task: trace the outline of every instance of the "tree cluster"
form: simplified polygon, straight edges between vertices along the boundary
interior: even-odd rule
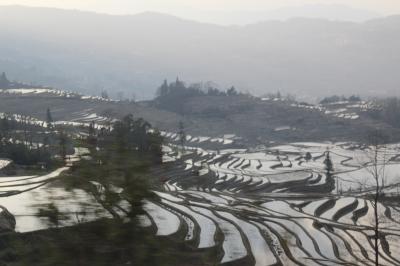
[[[369,108],[366,113],[368,115],[372,118],[378,120],[385,122],[390,125],[397,128],[400,128],[400,99],[396,97],[390,97],[392,98],[380,99],[375,100],[375,105],[373,108]]]
[[[51,155],[46,145],[41,146],[33,144],[33,136],[32,131],[37,129],[33,126],[28,125],[24,119],[20,122],[15,121],[12,117],[5,115],[4,114],[0,121],[0,158],[7,158],[20,165],[35,165],[39,163],[43,163],[47,165],[51,164]],[[21,130],[22,134],[19,139],[14,132],[17,130]]]
[[[3,114],[0,120],[0,158],[6,158],[11,160],[18,165],[31,166],[37,166],[39,165],[52,168],[58,164],[55,155],[58,155],[62,158],[66,158],[67,151],[71,149],[71,141],[61,128],[55,128],[52,119],[50,109],[47,109],[47,121],[49,132],[44,133],[42,127],[30,123],[30,116],[21,115],[17,121],[12,115]]]
[[[104,128],[97,130],[95,127],[94,123],[91,123],[88,130],[88,134],[87,143],[92,147],[96,147],[101,150],[107,150],[108,152],[119,153],[139,153],[143,155],[147,155],[157,162],[161,162],[162,152],[162,138],[159,132],[151,129],[151,124],[142,118],[135,119],[132,114],[124,116],[120,121],[116,121],[112,126],[112,130]]]
[[[185,100],[192,97],[205,96],[234,96],[243,95],[233,86],[225,91],[222,91],[210,85],[206,85],[205,87],[200,84],[193,84],[188,86],[177,78],[176,82],[169,83],[165,79],[162,85],[158,89],[156,95],[156,102],[159,107],[172,111],[180,113],[184,113],[183,107]]]
[[[150,166],[161,163],[162,159],[162,136],[156,131],[150,130],[150,124],[141,118],[135,120],[132,115],[127,115],[120,121],[114,123],[112,130],[103,128],[97,130],[92,124],[89,128],[89,134],[87,138],[82,144],[90,150],[90,160],[82,160],[75,164],[72,168],[71,176],[67,180],[69,186],[86,190],[118,221],[122,220],[121,214],[115,211],[116,208],[120,208],[118,204],[122,199],[126,200],[130,205],[125,208],[120,210],[127,216],[133,218],[142,211],[142,199],[149,194],[148,185],[149,181],[146,177],[146,172]],[[115,187],[122,188],[123,193],[115,191]],[[93,186],[93,181],[97,184]]]
[[[353,95],[349,97],[334,95],[332,96],[326,97],[320,101],[320,104],[327,104],[339,102],[344,101],[353,102],[357,102],[361,101],[361,98],[359,96]]]

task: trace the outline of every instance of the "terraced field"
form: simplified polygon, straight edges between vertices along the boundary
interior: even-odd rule
[[[373,237],[374,207],[369,196],[375,188],[369,172],[371,149],[365,145],[354,143],[291,143],[251,148],[245,147],[240,137],[231,134],[218,137],[196,136],[186,136],[185,147],[180,147],[180,138],[177,133],[161,132],[165,139],[164,154],[164,164],[153,171],[155,177],[160,177],[164,187],[154,191],[157,197],[144,201],[145,215],[139,217],[142,226],[151,228],[157,236],[177,238],[199,250],[216,249],[215,263],[233,265],[374,265]],[[56,188],[48,186],[66,167],[42,176],[1,177],[0,182],[1,205],[15,217],[17,231],[23,232],[47,228],[31,211],[32,202],[41,203],[54,195],[58,196],[57,206],[65,212],[79,213],[79,202],[87,201],[88,195],[80,191],[74,191],[74,197]],[[381,222],[380,259],[382,265],[400,265],[399,245],[400,241],[400,205],[380,203],[378,207]],[[387,145],[384,155],[387,160],[384,191],[387,195],[398,196],[400,183],[400,148],[396,145]],[[91,121],[98,127],[111,124],[113,120],[102,116],[92,108],[69,113],[69,119],[54,123],[75,126],[88,126]],[[324,162],[328,149],[334,166],[334,177],[326,177]],[[79,160],[84,154],[78,149],[70,161]],[[32,124],[46,126],[42,120],[29,118]],[[8,160],[0,160],[0,168],[8,166]],[[95,218],[88,213],[87,220]]]
[[[159,200],[145,202],[147,216],[143,218],[143,226],[154,227],[158,235],[180,237],[198,249],[218,248],[220,256],[217,261],[222,264],[255,265],[374,265],[373,237],[374,207],[368,196],[373,186],[367,171],[369,148],[361,145],[346,143],[296,143],[255,150],[235,149],[235,142],[219,141],[221,148],[217,150],[203,149],[209,139],[199,142],[198,138],[188,137],[184,149],[178,147],[176,134],[163,132],[164,136],[171,142],[164,148],[166,162],[170,171],[162,173],[165,177],[164,191],[155,191]],[[383,204],[378,204],[381,224],[380,255],[381,265],[400,265],[400,255],[397,248],[400,235],[399,207]],[[395,193],[394,189],[400,182],[399,164],[396,157],[399,152],[397,145],[390,145],[385,152],[388,159],[385,188],[387,192]],[[335,167],[334,178],[326,178],[323,162],[328,148]],[[313,159],[306,161],[305,156],[307,152],[311,153]]]
[[[63,187],[52,186],[53,182],[56,181],[63,172],[67,171],[72,164],[84,157],[87,152],[81,148],[75,148],[75,153],[68,158],[67,166],[59,168],[47,174],[41,175],[0,177],[0,213],[5,212],[13,217],[15,228],[9,228],[18,232],[27,232],[45,229],[49,227],[38,215],[38,208],[42,207],[51,202],[64,214],[68,216],[60,226],[66,226],[76,224],[76,214],[80,214],[86,221],[96,219],[102,216],[106,217],[106,212],[102,210],[101,206],[95,203],[85,191],[81,190],[66,191]],[[81,209],[86,211],[90,208],[94,213],[84,213],[84,218]],[[0,164],[0,169],[5,167],[6,164]],[[87,207],[92,204],[91,208]]]

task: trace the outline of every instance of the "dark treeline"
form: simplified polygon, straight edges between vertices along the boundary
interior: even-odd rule
[[[34,167],[41,166],[46,168],[50,168],[59,165],[60,158],[65,157],[67,152],[71,145],[71,140],[64,134],[62,129],[49,126],[45,131],[43,127],[30,123],[30,117],[21,115],[17,121],[13,115],[3,114],[0,120],[0,158],[6,158],[12,160],[15,164]],[[48,109],[48,115],[51,115]],[[64,151],[65,155],[60,151]]]
[[[326,104],[340,102],[342,101],[357,102],[361,101],[361,99],[359,96],[353,95],[352,95],[349,97],[334,95],[332,96],[326,97],[321,100],[320,103],[321,104]]]
[[[46,147],[43,147],[35,149],[31,149],[27,148],[24,144],[20,143],[16,144],[9,141],[2,140],[0,143],[0,158],[7,158],[20,165],[31,165],[42,164],[47,166],[52,164],[52,160],[51,155],[49,151]]]
[[[6,158],[11,160],[15,163],[22,165],[34,165],[41,163],[47,166],[52,163],[51,154],[49,148],[48,141],[43,141],[48,144],[39,146],[39,144],[33,142],[33,132],[39,129],[35,126],[29,125],[24,121],[18,122],[14,120],[11,116],[4,115],[0,121],[0,158]],[[20,134],[16,133],[20,131]],[[48,139],[47,135],[45,139]]]
[[[199,84],[193,84],[188,86],[177,78],[176,82],[168,83],[166,79],[163,84],[158,88],[156,96],[156,104],[160,107],[164,109],[180,113],[184,112],[183,108],[183,104],[185,100],[192,97],[205,96],[233,96],[244,95],[238,91],[233,86],[225,91],[220,90],[210,85],[203,86]]]

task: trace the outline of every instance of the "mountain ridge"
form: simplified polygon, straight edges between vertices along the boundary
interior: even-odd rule
[[[3,41],[0,45],[0,71],[6,71],[13,80],[30,81],[36,84],[65,88],[93,94],[105,89],[114,94],[121,90],[129,98],[134,91],[137,98],[151,98],[163,79],[173,80],[178,76],[190,82],[214,81],[224,88],[232,85],[259,95],[279,90],[283,93],[304,94],[310,97],[333,94],[360,94],[369,96],[397,94],[400,80],[395,70],[400,67],[400,59],[395,51],[400,44],[399,27],[400,16],[376,19],[360,23],[298,18],[286,21],[272,21],[244,26],[218,26],[196,22],[158,13],[143,13],[138,16],[116,16],[64,10],[57,12],[48,8],[44,15],[39,8],[0,7],[0,22],[3,26],[0,31]],[[47,26],[55,23],[56,27],[51,29]]]

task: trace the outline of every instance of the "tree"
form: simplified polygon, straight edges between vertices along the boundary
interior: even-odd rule
[[[51,108],[47,108],[46,118],[46,122],[49,129],[50,128],[54,125],[52,125],[53,121],[52,115],[50,109]]]
[[[60,130],[59,137],[60,155],[64,162],[66,160],[67,150],[67,136],[64,131]]]
[[[4,113],[3,117],[0,122],[0,127],[1,137],[3,137],[7,138],[9,135],[10,128],[10,124],[8,120],[8,116],[5,114]]]
[[[54,203],[50,203],[38,209],[38,217],[46,219],[49,226],[53,226],[57,228],[59,227],[61,221],[66,219],[66,216],[62,214]]]
[[[227,95],[230,96],[234,96],[238,95],[238,93],[235,87],[233,85],[231,88],[227,90]]]
[[[109,99],[108,92],[106,90],[102,90],[101,94],[101,98],[105,99]]]
[[[305,156],[305,160],[308,161],[310,161],[312,158],[312,156],[310,152],[307,152]]]
[[[331,177],[332,175],[333,170],[334,172],[333,163],[330,157],[330,152],[331,151],[327,150],[326,155],[324,162],[326,173],[327,177]]]
[[[326,177],[329,183],[334,184],[334,180],[332,174],[334,170],[333,163],[330,156],[330,152],[328,149],[325,154],[325,159],[323,163],[324,163],[326,172]],[[337,177],[336,181],[336,185],[337,193],[339,193],[339,182]]]
[[[181,120],[179,123],[179,129],[178,134],[180,143],[182,150],[184,149],[184,145],[186,141],[186,135],[183,122]]]
[[[0,88],[5,88],[5,89],[9,88],[10,84],[10,83],[7,77],[5,72],[2,72],[1,76],[0,74]]]
[[[89,125],[88,131],[88,135],[87,140],[88,144],[92,145],[96,145],[97,141],[96,131],[95,127],[95,123],[92,121]]]
[[[348,99],[348,101],[353,102],[360,102],[361,101],[361,97],[356,95],[351,95]]]
[[[50,142],[49,138],[46,134],[43,139],[43,148],[45,149],[49,147],[50,143]]]
[[[158,88],[157,93],[157,97],[162,97],[168,94],[169,92],[169,88],[168,81],[165,79],[162,85]]]

